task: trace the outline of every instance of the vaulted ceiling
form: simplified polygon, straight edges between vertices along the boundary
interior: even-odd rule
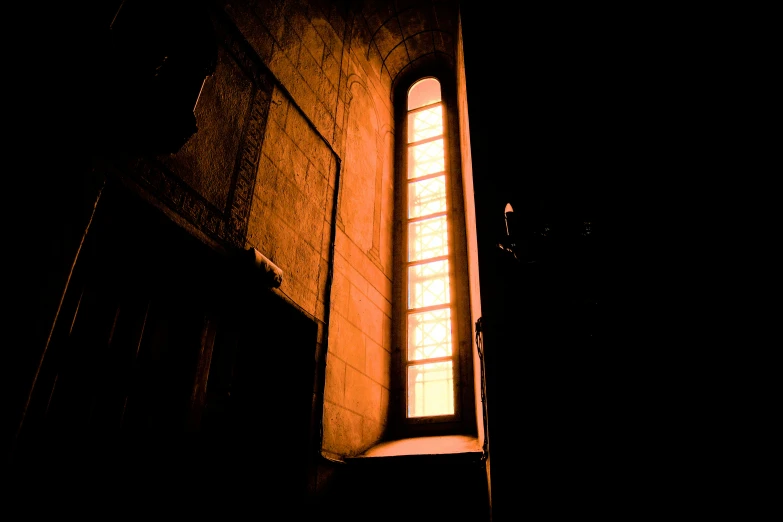
[[[394,1],[374,0],[364,0],[357,23],[361,24],[360,31],[364,35],[361,42],[371,63],[379,65],[378,73],[389,77],[393,83],[400,73],[413,64],[436,58],[444,58],[454,64],[455,59],[455,44],[458,32],[458,0],[398,0]]]

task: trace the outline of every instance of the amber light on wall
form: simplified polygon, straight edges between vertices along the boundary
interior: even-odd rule
[[[406,308],[407,414],[408,418],[450,415],[454,415],[454,355],[452,335],[451,276],[448,209],[443,116],[440,82],[433,78],[425,78],[415,83],[408,92],[407,139],[407,295]]]

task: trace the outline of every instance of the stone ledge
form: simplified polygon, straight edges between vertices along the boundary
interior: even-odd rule
[[[349,460],[383,457],[390,457],[424,455],[442,455],[455,454],[481,456],[482,450],[477,437],[464,435],[451,435],[449,436],[433,436],[409,438],[390,441],[380,442],[363,453]]]

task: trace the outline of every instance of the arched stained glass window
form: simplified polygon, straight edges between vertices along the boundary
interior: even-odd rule
[[[406,147],[407,163],[407,209],[405,223],[407,230],[407,255],[405,262],[407,294],[405,315],[406,327],[406,412],[408,418],[453,415],[455,411],[455,349],[453,343],[453,308],[451,286],[453,256],[449,236],[449,203],[444,126],[444,111],[439,80],[432,78],[424,78],[414,83],[408,91]]]

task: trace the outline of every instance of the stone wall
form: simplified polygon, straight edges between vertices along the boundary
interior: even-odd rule
[[[379,64],[369,64],[363,45],[354,44],[366,37],[350,12],[341,12],[333,3],[267,2],[232,2],[223,8],[277,81],[272,97],[250,214],[246,246],[256,248],[285,272],[280,291],[329,329],[320,328],[317,357],[325,359],[325,382],[323,386],[323,454],[338,458],[359,453],[383,437],[389,403],[393,197],[393,124],[389,82],[378,77]],[[339,190],[336,223],[332,223],[335,190]],[[315,404],[320,403],[319,383],[315,383]],[[334,267],[330,282],[329,265]]]

